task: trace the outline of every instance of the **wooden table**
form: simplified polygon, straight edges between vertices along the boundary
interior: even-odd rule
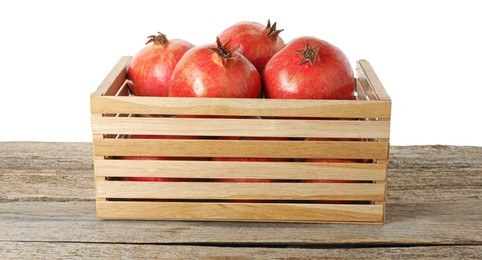
[[[282,258],[371,258],[418,259],[423,258],[482,259],[482,147],[432,146],[407,146],[390,148],[387,218],[385,225],[371,224],[321,224],[153,221],[115,221],[99,220],[95,218],[94,182],[91,143],[83,143],[0,142],[0,259],[63,258],[133,258],[137,257],[156,258],[185,258],[246,259],[261,258],[265,259]]]

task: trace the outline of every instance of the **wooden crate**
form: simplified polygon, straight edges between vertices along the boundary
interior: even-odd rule
[[[384,223],[391,106],[391,100],[368,62],[364,60],[357,61],[356,100],[296,100],[140,97],[130,96],[126,83],[126,68],[132,57],[122,57],[91,97],[91,102],[97,217],[103,219],[242,221],[353,223]],[[214,161],[196,159],[214,157],[284,158],[296,160],[263,162],[253,161]],[[125,138],[129,135],[149,135],[196,136],[200,139],[142,139]],[[216,138],[222,136],[267,137],[289,137],[289,140],[233,140]],[[360,159],[360,162],[307,162],[304,158],[331,158]],[[166,156],[167,160],[135,160],[119,159],[123,156]],[[122,180],[126,177],[168,177],[162,182]],[[314,141],[304,141],[306,137],[321,138]],[[332,182],[328,180],[343,180],[346,182]],[[238,179],[250,180],[242,182]]]

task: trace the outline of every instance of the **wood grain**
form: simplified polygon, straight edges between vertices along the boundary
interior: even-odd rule
[[[102,181],[96,183],[97,194],[99,197],[116,198],[148,198],[216,200],[229,199],[234,200],[238,199],[271,200],[363,200],[367,201],[372,200],[382,200],[385,184],[371,183],[281,183],[273,182],[257,183],[241,182],[237,183],[221,182],[156,182]],[[298,192],[303,189],[302,193]]]
[[[162,221],[138,221],[100,220],[96,219],[95,202],[80,202],[14,202],[2,203],[0,214],[0,241],[41,241],[83,243],[123,243],[130,244],[141,243],[146,244],[169,243],[205,243],[206,245],[223,243],[236,244],[262,244],[274,246],[286,246],[299,244],[316,247],[329,246],[342,247],[348,245],[375,246],[380,244],[401,246],[442,244],[449,245],[482,245],[482,234],[476,227],[481,226],[481,216],[480,201],[427,203],[388,203],[387,208],[387,219],[384,225],[286,223],[238,222]]]
[[[271,99],[213,98],[188,98],[160,97],[108,96],[93,96],[91,98],[91,112],[94,114],[100,114],[104,113],[111,114],[149,114],[172,115],[208,115],[231,116],[274,116],[297,117],[324,117],[347,118],[389,118],[391,103],[386,101],[346,100],[293,100]]]
[[[149,251],[156,257],[163,255],[181,258],[198,254],[207,258],[214,256],[238,258],[315,258],[320,255],[335,258],[379,258],[414,259],[422,258],[479,259],[482,251],[482,233],[477,227],[482,226],[482,148],[462,146],[398,146],[390,147],[386,220],[384,225],[358,225],[289,223],[165,221],[103,221],[95,218],[93,158],[91,143],[64,143],[0,142],[0,256],[5,259],[16,258],[30,258],[34,256],[87,257],[126,255],[150,256]]]
[[[285,180],[289,179],[300,180],[312,179],[325,180],[386,180],[386,166],[382,164],[366,163],[332,163],[288,162],[280,162],[274,163],[270,162],[202,161],[151,160],[112,160],[95,160],[95,172],[96,176],[112,177],[119,177],[140,176],[148,177],[209,178],[235,178],[258,179],[272,179]]]
[[[54,256],[58,259],[155,259],[163,258],[172,259],[271,259],[316,259],[320,258],[327,259],[403,259],[480,259],[482,255],[479,246],[460,246],[454,247],[442,245],[429,247],[425,246],[403,247],[385,247],[381,246],[372,248],[316,248],[310,247],[304,248],[300,245],[288,247],[269,247],[269,245],[239,246],[221,245],[213,246],[190,244],[146,244],[82,243],[51,243],[39,241],[40,242],[0,242],[0,255],[7,259],[29,259],[38,258],[45,259]]]
[[[97,204],[97,217],[104,219],[160,220],[221,221],[239,221],[262,222],[270,222],[274,219],[278,222],[291,222],[324,223],[330,222],[341,223],[347,222],[358,223],[380,223],[384,220],[382,213],[384,209],[384,205],[338,205],[320,204],[256,203],[215,203],[205,202],[201,203],[181,202],[167,202],[163,203],[155,202],[104,201],[99,201]]]
[[[91,143],[54,143],[32,142],[1,142],[0,159],[0,202],[23,201],[94,200],[95,195],[94,190],[93,156]],[[482,174],[482,147],[467,147],[434,145],[432,146],[390,146],[390,156],[388,180],[388,195],[387,200],[391,202],[412,202],[416,203],[433,202],[440,202],[443,194],[443,201],[481,200]]]
[[[92,201],[95,196],[94,188],[92,145],[89,143],[53,143],[31,142],[0,142],[0,202],[23,201]]]
[[[180,157],[242,157],[265,158],[336,158],[359,159],[386,159],[388,155],[388,141],[372,142],[344,141],[331,142],[333,141],[300,141],[248,140],[224,140],[172,139],[98,139],[94,138],[94,155],[99,156],[157,156]]]
[[[93,134],[131,134],[154,135],[176,135],[199,136],[243,136],[276,137],[315,137],[338,138],[388,138],[390,121],[369,121],[347,120],[288,120],[258,119],[207,119],[176,118],[158,117],[92,117],[92,128]]]

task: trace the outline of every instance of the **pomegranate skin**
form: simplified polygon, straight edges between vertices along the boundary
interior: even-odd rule
[[[337,47],[323,40],[313,37],[309,37],[305,36],[294,39],[287,44],[283,49],[272,57],[267,63],[263,72],[263,79],[267,98],[298,99],[353,99],[353,95],[355,86],[354,75],[352,68],[345,54]]]
[[[194,46],[194,45],[186,41],[178,39],[168,40],[164,38],[161,42],[155,41],[151,44],[147,45],[136,54],[129,65],[128,70],[127,81],[129,88],[134,95],[139,96],[168,96],[168,85],[173,71],[177,63],[185,53]]]
[[[219,36],[222,42],[230,40],[231,38],[233,46],[239,46],[238,52],[247,58],[257,68],[259,72],[262,72],[265,65],[272,56],[282,49],[285,45],[284,41],[278,34],[283,30],[276,30],[276,22],[272,28],[268,19],[268,25],[265,26],[259,23],[246,21],[237,23],[229,27],[222,32]]]
[[[213,44],[195,47],[186,52],[177,65],[172,75],[169,87],[169,96],[174,97],[211,97],[234,98],[257,98],[261,96],[261,78],[258,72],[252,63],[248,61],[245,57],[234,51],[232,53],[232,57],[225,59],[212,49],[220,47]]]

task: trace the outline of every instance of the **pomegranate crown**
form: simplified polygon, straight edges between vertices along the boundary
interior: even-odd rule
[[[281,32],[285,30],[284,29],[276,30],[276,21],[272,26],[269,18],[267,24],[267,25],[265,29],[267,32],[267,36],[273,38],[271,39],[276,39]]]
[[[167,42],[167,38],[166,35],[160,32],[158,32],[158,35],[151,35],[146,38],[150,39],[145,43],[146,45],[150,43],[158,44],[162,45],[166,43]]]
[[[302,58],[299,64],[302,65],[309,62],[311,65],[312,67],[316,61],[318,57],[318,53],[321,46],[321,43],[319,44],[315,47],[314,48],[310,46],[308,41],[306,41],[306,45],[305,49],[301,49],[296,51],[296,52],[301,54]]]
[[[222,61],[223,65],[227,65],[228,61],[236,58],[240,55],[236,51],[241,47],[238,44],[235,48],[231,48],[231,39],[230,39],[223,44],[219,38],[217,36],[216,41],[217,46],[215,47],[210,47],[209,50],[213,51],[213,52],[218,54]]]

